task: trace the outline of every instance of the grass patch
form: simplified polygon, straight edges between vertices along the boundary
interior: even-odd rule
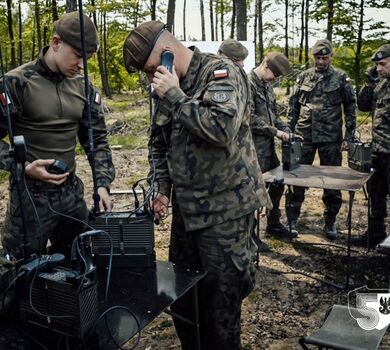
[[[4,170],[0,170],[0,183],[2,184],[8,181],[9,176],[9,172]]]
[[[147,147],[148,140],[148,136],[145,132],[145,134],[137,135],[113,135],[108,137],[109,145],[112,146],[116,145],[120,145],[124,148],[133,150]]]
[[[368,112],[358,112],[358,114],[356,118],[356,124],[359,125],[363,125],[370,124],[372,121],[372,119]]]

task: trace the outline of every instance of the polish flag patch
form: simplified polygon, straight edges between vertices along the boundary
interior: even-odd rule
[[[218,69],[220,70],[215,70],[213,73],[214,78],[216,79],[225,78],[229,76],[229,71],[226,69]]]
[[[2,106],[5,107],[6,107],[6,105],[11,103],[10,98],[9,100],[8,94],[6,97],[5,93],[1,93],[3,94],[0,94],[0,98]]]
[[[101,104],[101,98],[100,94],[96,92],[94,102],[99,105]]]

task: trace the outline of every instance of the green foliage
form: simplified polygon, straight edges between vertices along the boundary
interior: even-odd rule
[[[0,170],[0,184],[6,183],[7,182],[9,177],[9,173],[8,171]]]

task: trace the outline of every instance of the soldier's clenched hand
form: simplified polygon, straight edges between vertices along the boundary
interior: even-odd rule
[[[160,193],[158,193],[152,202],[152,206],[155,217],[159,220],[161,220],[167,217],[169,213],[168,211],[169,199],[168,197]]]
[[[100,212],[107,212],[111,211],[113,207],[113,203],[108,191],[105,187],[100,187],[98,188],[98,192],[100,199],[99,204],[99,208]]]
[[[177,75],[175,70],[175,66],[173,66],[173,70],[171,74],[164,66],[158,66],[153,78],[152,83],[152,85],[156,92],[159,97],[162,98],[164,97],[167,91],[173,87],[179,87],[179,79]]]
[[[60,185],[65,181],[69,174],[69,172],[62,174],[52,174],[47,171],[47,167],[54,163],[55,159],[38,159],[30,163],[28,163],[25,168],[25,174],[32,178],[37,179],[41,181],[50,183],[56,185]]]

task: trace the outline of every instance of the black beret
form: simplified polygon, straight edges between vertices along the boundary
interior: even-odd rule
[[[233,39],[228,39],[224,40],[221,44],[218,50],[218,53],[221,53],[235,61],[244,61],[245,59],[248,55],[248,51],[246,47],[238,41]]]
[[[277,52],[269,52],[266,56],[267,60],[267,64],[269,68],[273,73],[276,77],[283,76],[288,74],[290,68],[288,59],[284,54]]]
[[[380,47],[379,48],[372,57],[371,60],[374,61],[378,61],[388,57],[390,57],[390,46],[389,44],[385,44]]]
[[[132,30],[125,40],[123,47],[123,51],[124,65],[129,73],[133,73],[141,69],[146,63],[154,47],[156,42],[161,34],[165,29],[165,24],[159,21],[147,21]]]
[[[327,55],[331,53],[332,51],[332,45],[330,41],[326,39],[320,39],[313,45],[312,50],[312,54],[315,55]]]
[[[76,49],[81,52],[82,50],[81,38],[80,23],[80,18],[78,12],[71,12],[63,15],[57,20],[54,23],[54,27],[55,31],[60,37],[64,41]],[[86,52],[91,53],[95,52],[98,50],[100,42],[98,34],[95,26],[91,20],[88,16],[84,15],[84,22],[85,44]]]

